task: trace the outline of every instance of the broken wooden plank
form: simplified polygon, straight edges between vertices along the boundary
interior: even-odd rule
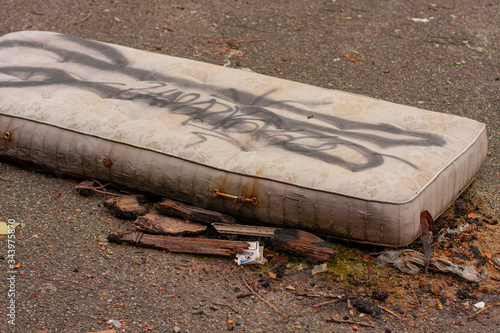
[[[134,219],[139,216],[144,215],[148,213],[148,209],[140,204],[139,201],[143,201],[145,198],[142,196],[132,195],[123,196],[115,197],[109,199],[103,202],[104,206],[109,209],[112,214],[118,217],[128,219]]]
[[[167,199],[162,202],[155,205],[155,209],[161,213],[169,216],[173,216],[177,217],[194,222],[204,224],[210,224],[215,222],[226,223],[235,223],[236,219],[228,215],[193,206],[184,204]]]
[[[159,214],[154,211],[143,216],[138,217],[135,223],[136,227],[142,231],[153,234],[166,235],[191,235],[203,233],[207,230],[207,226],[196,223],[186,222],[180,219]]]
[[[237,224],[217,223],[212,223],[212,226],[216,229],[219,234],[226,234],[241,235],[263,237],[272,237],[277,229],[277,228],[266,227],[246,225]]]
[[[332,249],[328,247],[328,243],[316,235],[301,230],[293,229],[277,229],[270,240],[272,245],[277,249],[291,254],[309,257],[321,261],[333,261],[336,252]]]
[[[232,234],[250,236],[271,237],[270,243],[279,250],[296,255],[310,257],[317,260],[324,261],[333,261],[336,252],[332,249],[328,247],[328,243],[316,235],[300,230],[275,228],[255,226],[235,224],[211,223],[220,234]]]
[[[131,244],[140,246],[156,248],[166,250],[170,252],[198,254],[212,255],[229,256],[233,255],[249,248],[249,243],[241,241],[233,241],[213,239],[179,237],[159,235],[151,235],[140,232],[131,232],[133,233],[119,234],[111,234],[107,237],[110,242]]]

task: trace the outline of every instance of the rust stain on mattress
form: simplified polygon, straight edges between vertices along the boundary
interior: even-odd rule
[[[112,160],[108,157],[105,157],[102,162],[105,167],[109,169],[111,169],[113,165],[113,164]]]
[[[1,135],[1,139],[10,143],[14,142],[13,141],[13,137],[12,132],[8,131],[6,131],[2,134]]]

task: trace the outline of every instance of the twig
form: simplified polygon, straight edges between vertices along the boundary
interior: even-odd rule
[[[250,292],[248,293],[242,293],[237,295],[236,297],[239,298],[243,298],[251,296],[253,294]]]
[[[74,21],[73,24],[77,24],[82,23],[89,19],[93,14],[93,12],[90,12],[87,16],[80,20]]]
[[[229,39],[226,39],[222,40],[208,40],[205,42],[212,44],[222,44],[239,43],[258,42],[265,41],[265,39],[257,39],[245,40]]]
[[[340,8],[323,8],[319,10],[324,11],[340,12],[345,12],[345,10]]]
[[[287,318],[287,316],[275,308],[275,306],[274,306],[268,302],[263,298],[252,288],[251,288],[245,280],[243,276],[242,279],[242,280],[246,287],[255,295],[265,303],[269,305],[274,311],[286,318]]]
[[[368,270],[369,276],[368,274],[368,279],[362,280],[357,278],[357,275],[353,275],[353,278],[355,282],[360,283],[370,283],[372,280],[372,275],[370,262],[368,260],[367,264]]]
[[[467,317],[468,319],[469,320],[474,318],[480,314],[487,309],[488,309],[495,306],[500,305],[500,302],[496,302],[491,304],[490,305],[485,307],[477,312]]]
[[[360,283],[370,283],[372,280],[372,274],[370,271],[369,274],[368,279],[364,280],[359,279],[358,280],[357,275],[353,275],[353,278],[355,282]]]
[[[97,189],[92,187],[78,186],[74,187],[79,190],[83,190],[82,189],[94,191],[96,193],[107,195],[115,196],[119,196],[123,197],[124,196],[128,196],[126,195],[120,194],[103,191]]]
[[[193,311],[192,314],[200,314],[209,315],[203,310],[205,309],[198,309],[200,310]]]
[[[111,184],[108,184],[110,183],[103,185],[96,181],[95,182],[100,185],[98,186],[75,185],[75,189],[80,190],[87,190],[92,191],[96,193],[107,195],[116,196],[128,196],[122,194],[107,192],[108,191],[103,191],[99,190],[102,189]]]
[[[360,322],[349,320],[337,319],[332,316],[331,319],[326,319],[327,323],[328,322],[345,323],[350,324],[362,326],[374,328],[376,327],[376,325],[368,323]]]
[[[391,314],[401,320],[402,319],[401,316],[400,316],[394,312],[390,310],[379,305],[380,308]]]
[[[467,312],[460,307],[452,300],[449,300],[452,302],[450,303],[454,305],[454,306],[465,314],[467,314]]]
[[[500,269],[493,261],[489,260],[486,262],[490,263],[493,268],[500,272]]]
[[[363,59],[361,57],[357,56],[352,56],[348,54],[346,54],[346,58],[350,61],[354,63],[361,61],[363,61]]]
[[[352,318],[354,316],[354,312],[353,307],[351,303],[350,299],[347,299],[347,305],[349,313],[349,314]]]
[[[455,302],[456,301],[451,300],[451,304],[455,305],[454,306],[465,314],[467,314],[467,312],[458,306]],[[472,318],[474,319],[483,325],[487,325],[485,323],[480,320],[478,320],[480,319],[474,316],[471,316],[471,320]],[[477,316],[477,313],[476,314]]]
[[[318,308],[322,306],[338,302],[354,298],[355,297],[342,297],[337,299],[324,302],[313,305],[313,308]]]
[[[478,77],[469,71],[467,71],[467,73],[476,78]]]
[[[240,313],[239,312],[238,310],[234,308],[229,305],[221,303],[216,302],[212,302],[211,305],[216,305],[223,306],[227,307],[236,313]]]

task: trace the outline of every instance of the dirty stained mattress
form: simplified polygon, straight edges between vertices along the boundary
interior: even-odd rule
[[[361,242],[400,247],[410,243],[420,235],[420,211],[428,210],[436,218],[446,209],[477,175],[486,156],[487,146],[485,125],[462,117],[428,111],[338,91],[330,90],[253,73],[49,32],[27,32],[10,33],[0,39],[0,158],[47,171],[101,180],[231,214],[251,223],[303,229],[320,234]]]

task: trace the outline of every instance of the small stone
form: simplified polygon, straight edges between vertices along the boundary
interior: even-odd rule
[[[42,292],[45,293],[52,293],[57,291],[57,287],[50,283],[43,283],[42,286]]]
[[[328,271],[327,270],[327,264],[325,263],[321,265],[316,265],[313,269],[311,273],[314,275],[317,274]]]
[[[479,302],[475,304],[474,303],[474,307],[478,310],[480,310],[484,308],[485,307],[485,303],[481,301],[482,302]]]
[[[107,323],[112,325],[117,329],[119,329],[123,326],[121,322],[117,320],[113,319],[111,319],[107,321]]]
[[[173,332],[177,333],[181,332],[181,328],[179,326],[174,326],[173,331]]]

